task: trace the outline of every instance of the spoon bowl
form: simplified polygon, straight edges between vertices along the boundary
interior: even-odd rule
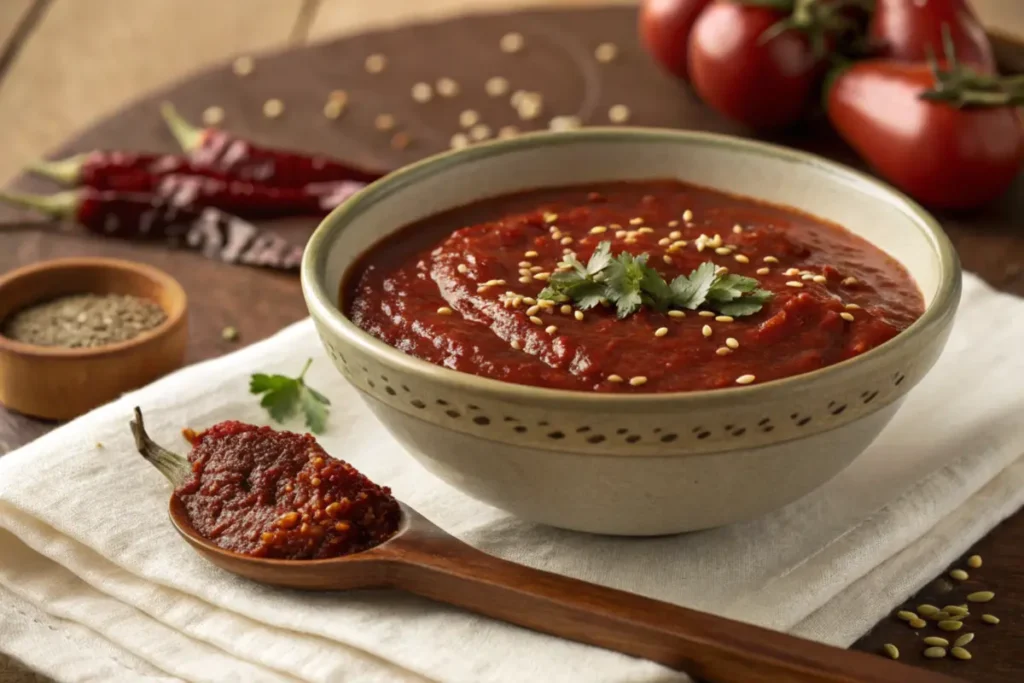
[[[863,653],[844,650],[626,592],[509,562],[482,552],[450,535],[401,501],[401,520],[396,533],[383,543],[365,551],[331,559],[297,560],[259,558],[223,549],[199,533],[190,520],[182,499],[172,492],[169,508],[171,522],[180,535],[202,556],[220,568],[256,582],[295,589],[329,591],[368,588],[387,588],[401,590],[532,630],[658,662],[701,679],[719,681],[785,681],[843,683],[948,683],[957,679]],[[154,443],[146,434],[138,408],[131,427],[140,453],[177,487],[191,474],[187,461]]]

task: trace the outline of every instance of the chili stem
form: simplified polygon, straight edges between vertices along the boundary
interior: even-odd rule
[[[191,467],[185,458],[170,451],[155,443],[149,436],[145,430],[142,413],[139,408],[135,406],[134,411],[135,419],[129,423],[133,434],[138,452],[149,462],[153,465],[177,488],[191,473]]]
[[[0,191],[0,201],[16,206],[35,210],[55,218],[71,218],[75,216],[80,202],[79,194],[73,190],[49,195],[37,195],[16,192]]]
[[[160,108],[161,114],[172,134],[184,151],[190,152],[201,146],[204,134],[204,130],[193,125],[180,115],[174,106],[169,102],[163,102]]]
[[[26,169],[35,174],[40,175],[65,185],[76,185],[80,182],[82,168],[88,156],[87,154],[80,154],[65,159],[53,161],[41,160],[29,165]]]

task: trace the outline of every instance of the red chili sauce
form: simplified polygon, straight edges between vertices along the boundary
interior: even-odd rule
[[[397,529],[401,515],[399,506],[387,487],[379,487],[347,463],[329,456],[310,434],[303,435],[226,420],[200,433],[184,432],[194,446],[189,456],[193,475],[174,491],[184,504],[192,525],[202,536],[222,548],[255,557],[302,560],[336,557],[367,550],[389,539]]]
[[[514,383],[562,389],[607,392],[676,392],[719,388],[798,375],[862,354],[896,336],[923,314],[923,299],[916,285],[901,264],[861,238],[840,227],[796,211],[673,181],[644,181],[536,190],[485,200],[425,219],[369,250],[342,291],[345,312],[360,328],[409,355],[455,370]],[[649,254],[649,262],[667,282],[709,260],[738,274],[755,278],[775,296],[756,314],[724,322],[689,311],[677,318],[646,307],[625,319],[618,319],[613,308],[598,307],[581,313],[561,305],[535,310],[531,304],[569,250],[585,264],[600,241],[612,242],[612,253]]]

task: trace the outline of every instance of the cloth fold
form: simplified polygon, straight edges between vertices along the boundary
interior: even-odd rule
[[[1024,363],[1016,348],[1024,337],[1024,301],[993,291],[973,276],[966,277],[962,308],[945,354],[873,446],[833,480],[797,502],[753,521],[674,537],[637,539],[591,536],[527,523],[468,498],[426,472],[397,445],[330,365],[308,320],[234,354],[186,369],[109,404],[0,459],[0,650],[59,680],[516,682],[521,681],[677,681],[686,677],[655,664],[521,629],[398,592],[302,593],[266,587],[223,573],[192,552],[167,522],[168,484],[134,450],[128,424],[133,406],[141,405],[153,438],[185,453],[180,428],[201,428],[227,418],[266,424],[268,419],[246,388],[251,372],[297,373],[308,356],[316,359],[306,379],[331,399],[333,408],[322,442],[327,451],[349,462],[456,536],[487,552],[517,562],[842,646],[848,645],[1024,502],[1024,394],[1018,390]]]

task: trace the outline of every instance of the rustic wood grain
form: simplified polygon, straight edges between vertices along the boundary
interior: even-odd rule
[[[621,44],[624,58],[605,74],[592,116],[619,100],[628,101],[639,124],[679,126],[748,135],[742,128],[724,122],[651,67],[636,45],[633,16],[626,9],[516,17],[517,30],[552,38],[512,70],[497,51],[486,50],[508,29],[509,20],[494,18],[360,36],[264,60],[250,79],[239,79],[223,68],[196,77],[170,93],[186,114],[194,118],[210,103],[226,106],[231,129],[267,142],[331,153],[368,164],[398,166],[445,147],[459,111],[471,100],[494,123],[509,113],[497,103],[479,101],[479,91],[467,89],[462,100],[433,103],[429,111],[411,106],[407,85],[422,78],[449,74],[469,86],[496,72],[529,83],[575,83],[579,73],[571,54],[585,53],[597,37]],[[362,9],[349,19],[375,25],[403,23],[425,4],[417,0],[379,0],[364,3],[336,0],[322,2],[233,0],[210,4],[201,0],[88,0],[90,13],[63,8],[80,0],[54,0],[54,10],[64,18],[56,30],[46,14],[39,48],[34,35],[6,81],[0,82],[1,178],[22,163],[9,156],[17,141],[20,156],[33,157],[101,113],[202,63],[171,38],[192,37],[190,21],[214,21],[219,28],[203,33],[205,60],[289,42],[307,34],[320,40],[345,29],[340,7],[357,6]],[[31,261],[59,256],[107,255],[151,263],[179,278],[190,296],[191,324],[187,363],[218,356],[238,346],[220,338],[225,324],[240,328],[243,344],[261,339],[306,315],[297,281],[292,277],[226,266],[186,253],[49,231],[21,219],[0,232],[0,272]],[[1024,559],[1024,514],[1018,514],[992,532],[978,547],[986,562],[976,577],[999,596],[991,608],[1004,622],[979,633],[973,662],[925,661],[917,653],[902,622],[885,620],[856,646],[874,652],[886,641],[900,645],[907,661],[979,681],[1008,682],[1024,678],[1024,595],[1020,591]],[[1002,289],[1024,295],[1024,178],[1003,201],[976,213],[941,216],[967,267]],[[68,153],[100,146],[171,151],[174,146],[156,117],[156,96],[101,123],[61,150]],[[862,167],[850,151],[818,124],[803,131],[774,139]],[[54,428],[0,409],[0,452],[11,450]],[[974,0],[989,25],[1020,27],[1024,4],[1018,0]],[[382,111],[394,112],[415,140],[407,151],[391,150],[387,136],[372,132],[372,116]],[[356,95],[348,117],[330,123],[318,114],[327,90],[343,85]],[[394,58],[387,79],[370,78],[362,69],[362,57],[381,48]],[[73,108],[68,92],[92,98],[74,79],[80,77],[98,90],[103,106],[84,105],[89,115],[54,111]],[[128,15],[141,36],[119,28],[120,38],[107,46],[71,33],[108,35],[102,23],[122,21]],[[434,11],[510,6],[515,0],[437,0]],[[570,111],[579,104],[581,90],[572,84],[549,94],[550,107]],[[284,95],[289,109],[279,121],[268,121],[257,113],[264,98]],[[299,241],[312,227],[307,222],[282,222],[273,227]],[[59,52],[60,75],[42,69],[48,49]],[[308,18],[304,29],[295,28],[303,20],[270,6],[288,5]],[[238,17],[257,6],[278,21]],[[6,677],[9,661],[0,656],[0,682],[31,680]],[[33,114],[14,94],[49,107]],[[52,192],[52,186],[21,180],[23,189]],[[940,600],[927,591],[907,604]],[[131,87],[115,82],[132,71]],[[0,213],[0,224],[18,217]],[[23,71],[24,60],[38,68]],[[251,21],[246,33],[236,26]],[[1022,52],[1009,45],[1007,54]]]
[[[284,46],[290,38],[303,0],[100,0],[54,0],[13,63],[0,86],[0,130],[4,131],[4,147],[0,162],[0,179],[10,178],[22,165],[63,141],[71,131],[78,130],[146,92],[178,79],[199,67],[238,52],[249,52]]]

